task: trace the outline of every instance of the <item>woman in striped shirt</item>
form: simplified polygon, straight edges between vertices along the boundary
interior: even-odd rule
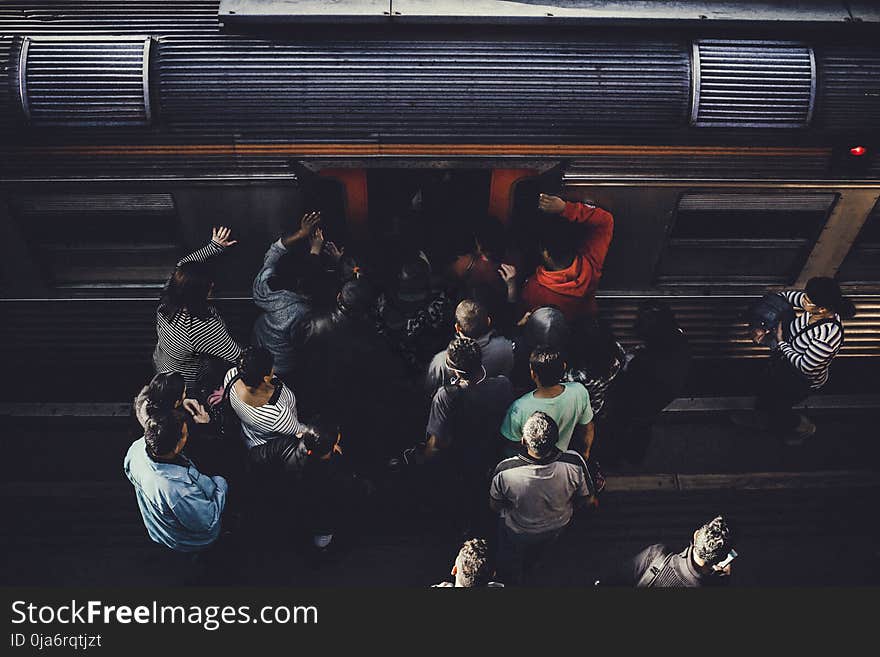
[[[158,372],[178,372],[182,374],[190,391],[200,389],[202,393],[209,393],[220,382],[203,380],[210,370],[211,359],[233,362],[241,355],[241,348],[230,335],[222,319],[210,301],[213,285],[206,261],[238,242],[229,239],[231,230],[225,226],[213,229],[212,240],[204,247],[180,260],[162,292],[157,313],[157,332],[158,342],[153,355],[154,370]]]
[[[273,358],[270,352],[262,347],[250,347],[243,352],[236,367],[230,368],[224,379],[224,386],[229,387],[229,404],[241,420],[241,433],[251,462],[258,465],[264,465],[290,472],[301,472],[306,454],[297,435],[303,431],[298,419],[296,401],[292,390],[274,376]]]
[[[758,393],[757,408],[767,413],[769,428],[784,437],[787,444],[798,445],[815,433],[816,427],[809,419],[794,412],[792,407],[806,398],[808,394],[823,387],[828,380],[830,364],[843,345],[844,331],[841,320],[853,317],[856,312],[853,303],[843,295],[837,282],[829,277],[816,277],[809,280],[804,291],[786,291],[780,293],[800,314],[786,326],[778,324],[773,335],[768,336],[766,331],[756,328],[753,340],[766,343],[767,337],[773,353],[768,373],[764,376]]]

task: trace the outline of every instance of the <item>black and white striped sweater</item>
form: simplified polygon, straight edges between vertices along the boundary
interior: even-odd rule
[[[834,321],[810,323],[812,315],[805,310],[790,323],[788,335],[795,337],[792,341],[780,341],[776,347],[785,359],[805,376],[809,380],[811,389],[819,389],[828,381],[830,364],[841,348],[844,336],[840,317],[835,314]],[[802,304],[806,293],[797,291],[786,291],[779,293],[788,300],[796,310],[804,310]]]
[[[214,356],[233,363],[241,355],[241,348],[230,335],[224,322],[215,309],[211,306],[209,316],[205,319],[194,317],[184,310],[171,321],[157,310],[157,333],[158,341],[153,357],[154,368],[158,372],[178,372],[183,375],[188,387],[194,388],[203,365],[207,356]],[[223,252],[224,248],[212,240],[205,246],[181,259],[176,266],[191,262],[203,262]]]

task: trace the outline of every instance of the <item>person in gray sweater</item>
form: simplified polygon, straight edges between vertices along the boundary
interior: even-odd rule
[[[252,344],[266,348],[273,356],[276,376],[283,380],[292,373],[294,365],[294,354],[293,341],[295,333],[300,324],[310,313],[312,306],[312,295],[310,291],[326,274],[321,265],[321,252],[325,251],[336,260],[343,254],[332,242],[325,242],[320,224],[321,216],[319,212],[311,212],[303,215],[299,230],[272,243],[265,254],[263,266],[254,280],[252,291],[254,301],[262,312],[255,322],[251,338]],[[300,242],[308,240],[308,252],[299,253]]]

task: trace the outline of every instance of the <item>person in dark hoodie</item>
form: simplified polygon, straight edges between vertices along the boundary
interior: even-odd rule
[[[321,267],[321,252],[326,251],[337,260],[341,253],[332,243],[325,244],[320,226],[321,216],[319,212],[311,212],[303,215],[299,230],[272,243],[265,254],[263,267],[253,281],[253,298],[256,305],[263,311],[255,322],[252,333],[252,345],[266,348],[274,359],[276,376],[283,380],[291,375],[294,365],[294,359],[292,342],[298,326],[308,315],[312,307],[312,293],[321,280],[329,276]],[[299,252],[304,241],[308,241],[308,252]]]
[[[569,226],[553,226],[542,234],[540,247],[542,263],[526,282],[521,297],[523,311],[529,311],[542,306],[554,306],[560,309],[569,321],[586,314],[594,317],[597,313],[595,294],[613,234],[613,215],[605,210],[589,204],[565,201],[557,196],[541,194],[539,198],[539,209],[550,214],[560,214],[571,224],[582,224],[589,227],[589,233],[579,244],[573,241]]]

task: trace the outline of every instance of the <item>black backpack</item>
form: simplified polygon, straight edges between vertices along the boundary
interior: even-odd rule
[[[789,326],[795,318],[795,311],[789,301],[779,294],[773,293],[768,293],[752,304],[745,315],[750,329],[763,329],[769,332],[774,331],[781,323],[786,338]]]
[[[223,439],[239,435],[241,430],[241,423],[237,414],[231,405],[229,397],[233,386],[241,378],[241,374],[236,374],[224,387],[223,394],[220,401],[216,404],[208,407],[208,411],[211,418],[211,422],[215,429],[217,437]]]

